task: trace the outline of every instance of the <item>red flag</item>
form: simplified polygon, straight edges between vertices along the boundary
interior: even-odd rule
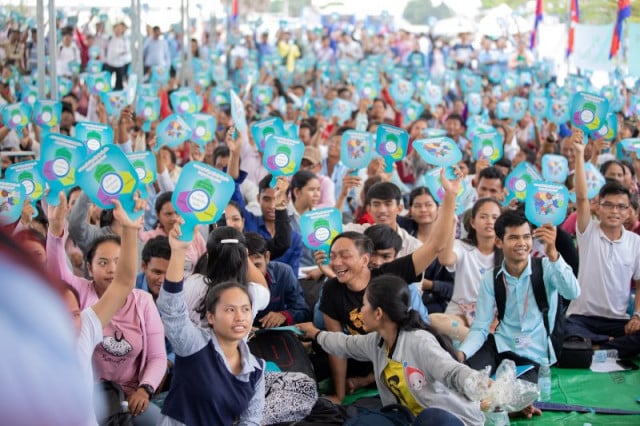
[[[239,11],[238,13],[239,7],[239,0],[232,0],[231,9],[231,13],[232,21],[235,22],[236,22],[238,17]]]
[[[579,23],[580,19],[578,0],[571,0],[570,7],[570,22],[568,38],[568,43],[566,55],[568,58],[573,52],[575,31],[575,24]]]
[[[617,18],[612,39],[609,57],[610,59],[618,53],[620,47],[620,43],[622,36],[622,28],[624,20],[631,16],[631,0],[618,0],[618,7]]]

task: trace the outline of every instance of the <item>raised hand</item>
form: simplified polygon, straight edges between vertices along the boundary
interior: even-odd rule
[[[240,135],[236,130],[237,129],[233,126],[228,129],[225,141],[230,151],[234,153],[239,155],[241,149],[242,143]],[[235,132],[235,137],[233,136]]]
[[[558,257],[558,253],[555,246],[556,242],[556,238],[557,232],[556,227],[550,224],[545,224],[534,230],[533,235],[536,238],[544,245],[544,249],[547,256],[552,262],[556,261]]]
[[[584,141],[584,132],[577,128],[573,128],[571,138],[572,146],[575,152],[576,158],[583,157],[585,148]]]
[[[440,179],[442,186],[445,191],[445,193],[457,195],[460,189],[462,181],[463,175],[461,171],[458,167],[454,167],[454,172],[456,176],[455,180],[450,180],[445,177],[445,168],[443,167],[440,173]]]
[[[57,237],[61,237],[63,235],[68,209],[67,199],[64,191],[60,191],[58,195],[59,201],[59,205],[57,206],[48,205],[48,210],[49,230],[51,234]]]
[[[182,234],[180,227],[185,222],[180,216],[175,223],[172,229],[169,230],[168,235],[169,242],[173,253],[179,251],[186,251],[190,245],[192,241],[183,241],[179,239]]]
[[[138,229],[142,228],[143,224],[143,216],[135,220],[131,219],[118,200],[113,200],[114,207],[113,214],[115,219],[121,223],[123,227],[128,228],[133,228]],[[134,197],[135,202],[134,211],[135,212],[142,210],[146,207],[147,203],[146,200],[140,199],[137,193]]]

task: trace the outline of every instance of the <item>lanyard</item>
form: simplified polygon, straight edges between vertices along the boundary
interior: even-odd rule
[[[527,288],[525,295],[523,310],[521,318],[521,331],[528,308],[529,296],[529,292]],[[502,275],[503,283],[505,287],[505,291],[506,291],[508,295],[508,288],[505,275],[504,272]],[[506,309],[506,299],[505,301],[505,311]],[[516,307],[517,305],[517,299],[516,301]]]

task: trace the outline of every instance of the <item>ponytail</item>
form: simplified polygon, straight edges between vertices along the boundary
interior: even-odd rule
[[[367,288],[366,296],[369,303],[373,309],[381,308],[388,318],[397,325],[399,330],[407,331],[420,330],[424,330],[432,334],[436,339],[442,348],[450,354],[456,360],[456,356],[452,341],[448,337],[442,336],[433,328],[422,320],[418,312],[410,307],[410,293],[408,285],[400,278],[394,275],[386,274],[375,278],[371,281]]]

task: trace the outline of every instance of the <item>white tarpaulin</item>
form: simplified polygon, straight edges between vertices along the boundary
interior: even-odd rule
[[[609,55],[613,31],[613,24],[609,25],[598,25],[576,24],[575,31],[574,52],[572,58],[572,62],[576,67],[587,70],[600,71],[611,71],[613,68],[613,62],[609,59]]]

